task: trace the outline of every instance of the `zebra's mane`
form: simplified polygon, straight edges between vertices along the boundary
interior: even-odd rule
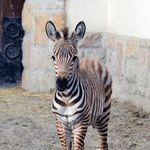
[[[68,37],[68,31],[69,31],[68,27],[65,26],[62,30],[64,38],[65,39],[69,38]]]

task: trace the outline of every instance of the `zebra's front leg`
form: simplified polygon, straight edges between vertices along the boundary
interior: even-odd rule
[[[94,125],[94,126],[96,129],[98,133],[99,142],[99,146],[98,150],[108,150],[107,135],[108,137],[108,124],[110,112],[108,111],[109,112],[104,112],[102,115],[97,121]]]
[[[71,130],[67,129],[68,128],[64,126],[56,119],[57,126],[57,130],[60,141],[61,142],[62,150],[71,150]]]
[[[84,148],[84,142],[85,136],[87,132],[88,127],[87,123],[83,124],[78,125],[78,127],[77,127],[72,131],[73,135],[72,140],[73,146],[73,150],[83,150]]]

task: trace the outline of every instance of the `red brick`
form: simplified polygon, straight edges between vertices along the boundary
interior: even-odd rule
[[[138,66],[141,70],[146,64],[147,57],[148,53],[148,50],[144,48],[140,48],[139,51],[139,57],[138,62]]]
[[[118,64],[117,73],[118,77],[121,77],[122,75],[122,70],[123,56],[123,44],[121,43],[117,43],[117,58]]]

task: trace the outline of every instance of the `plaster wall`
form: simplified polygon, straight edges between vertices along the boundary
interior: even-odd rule
[[[149,26],[150,22],[149,15],[150,17],[150,1],[148,0],[112,0],[81,0],[66,0],[65,4],[66,16],[66,22],[67,26],[69,26],[71,30],[74,30],[74,28],[79,21],[84,20],[87,25],[87,32],[107,32],[120,35],[134,37],[148,39],[150,38],[150,30]]]
[[[108,4],[107,0],[71,0],[66,0],[65,4],[66,16],[66,23],[68,27],[69,27],[71,31],[73,31],[75,27],[78,22],[83,20],[86,23],[87,27],[87,32],[101,32],[105,31],[106,25],[107,20]]]
[[[150,1],[148,0],[112,0],[108,0],[108,5],[107,10],[108,14],[106,26],[106,32],[114,33],[115,34],[133,37],[148,39],[150,38],[150,26],[149,28],[150,21],[149,16],[150,18]]]

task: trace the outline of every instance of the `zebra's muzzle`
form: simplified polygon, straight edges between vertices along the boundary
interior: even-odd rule
[[[59,78],[61,77],[57,78],[56,83],[57,90],[62,91],[64,91],[66,88],[68,84],[68,80],[65,78]]]

